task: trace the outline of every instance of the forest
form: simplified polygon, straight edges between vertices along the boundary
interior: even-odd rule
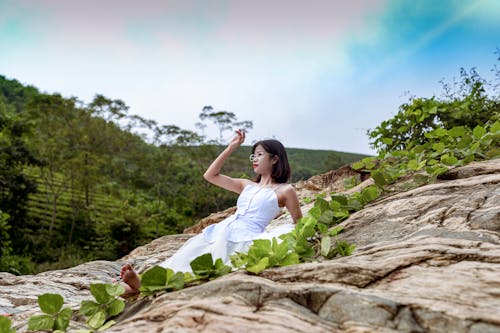
[[[95,259],[114,260],[128,253],[136,247],[164,235],[181,233],[183,229],[209,214],[235,205],[236,196],[203,181],[202,174],[211,162],[224,147],[223,135],[239,127],[251,131],[253,124],[251,120],[240,121],[233,112],[216,110],[210,106],[201,107],[197,132],[183,129],[175,125],[165,125],[129,113],[129,108],[124,101],[96,95],[90,103],[85,103],[76,98],[41,92],[38,88],[21,84],[16,80],[0,76],[0,270],[16,274],[31,274],[52,269],[64,268]],[[293,182],[363,159],[365,155],[333,151],[290,148],[289,152]],[[248,158],[252,146],[242,146],[225,165],[224,172],[232,176],[252,178],[253,174]],[[208,125],[218,130],[218,137],[210,138],[202,134]]]

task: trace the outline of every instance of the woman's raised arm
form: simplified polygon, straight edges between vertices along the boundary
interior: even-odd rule
[[[232,153],[236,149],[244,142],[245,138],[245,132],[240,130],[236,130],[236,135],[231,141],[228,146],[211,164],[203,175],[204,179],[211,183],[220,187],[237,193],[241,193],[245,185],[249,181],[242,179],[234,178],[220,174],[221,169],[225,161]]]

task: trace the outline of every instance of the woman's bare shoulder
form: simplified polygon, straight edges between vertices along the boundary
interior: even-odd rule
[[[253,185],[258,184],[253,181],[249,179],[241,178],[239,178],[239,180],[241,183],[241,191],[247,186],[253,184],[255,184]]]
[[[291,184],[286,183],[282,183],[284,184],[280,185],[279,190],[284,192],[285,193],[295,193],[295,189],[294,188]]]

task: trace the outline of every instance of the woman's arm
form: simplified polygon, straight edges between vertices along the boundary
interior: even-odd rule
[[[229,144],[227,148],[214,160],[203,175],[204,179],[211,183],[220,187],[237,193],[241,193],[241,192],[248,181],[243,179],[229,177],[224,175],[220,174],[221,169],[225,161],[232,153],[236,149],[244,142],[245,138],[245,132],[240,130],[236,130],[236,135]]]
[[[290,214],[295,224],[296,224],[299,219],[302,218],[302,213],[300,208],[300,204],[296,193],[294,189],[291,185],[288,185],[284,190],[284,206],[286,207]]]

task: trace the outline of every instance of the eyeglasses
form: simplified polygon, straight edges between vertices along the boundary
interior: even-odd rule
[[[252,162],[257,159],[259,159],[259,160],[265,155],[274,156],[274,154],[266,153],[259,153],[255,154],[251,154],[249,157],[249,160]]]

